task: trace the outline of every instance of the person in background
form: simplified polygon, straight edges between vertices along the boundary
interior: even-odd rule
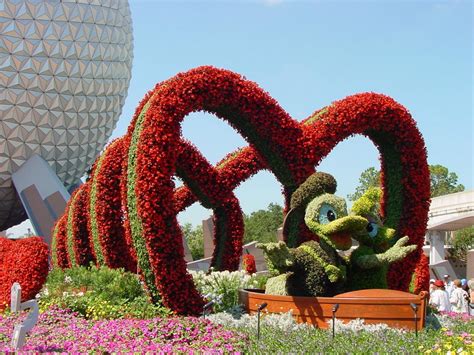
[[[430,279],[429,284],[429,290],[430,296],[435,289],[435,286],[434,285],[435,279]]]
[[[449,312],[451,308],[450,305],[448,293],[445,289],[445,283],[441,280],[435,280],[434,284],[434,290],[430,297],[429,304],[435,308],[439,311],[445,312]]]
[[[467,279],[461,279],[461,285],[462,289],[466,291],[469,295],[469,288],[467,283]]]
[[[469,309],[470,315],[474,316],[474,278],[473,278],[468,281],[469,293],[470,298]]]
[[[454,288],[450,296],[449,300],[451,305],[451,309],[453,312],[460,313],[468,313],[468,296],[467,292],[462,289],[462,285],[461,280],[457,279],[453,281]]]
[[[444,277],[444,281],[445,289],[448,293],[448,296],[450,296],[452,291],[453,291],[454,287],[453,283],[450,279],[450,275],[449,274],[445,274]]]

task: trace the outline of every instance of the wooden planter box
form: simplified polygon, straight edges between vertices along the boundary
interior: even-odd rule
[[[346,323],[357,318],[364,319],[366,324],[384,323],[391,327],[398,328],[415,329],[415,313],[411,304],[417,305],[417,329],[423,328],[425,324],[427,293],[416,295],[402,291],[382,289],[372,289],[355,291],[341,294],[334,297],[300,297],[269,295],[264,293],[264,290],[245,289],[239,291],[239,299],[249,314],[256,313],[259,305],[267,302],[267,306],[263,312],[278,313],[287,312],[291,310],[296,321],[300,323],[309,323],[323,329],[329,328],[328,321],[332,319],[332,310],[335,305],[340,304],[336,313],[336,318]]]

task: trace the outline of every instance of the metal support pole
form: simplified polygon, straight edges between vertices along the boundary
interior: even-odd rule
[[[335,337],[335,325],[336,313],[339,307],[339,304],[335,304],[332,309],[332,339],[336,338]]]
[[[261,310],[263,310],[267,305],[267,303],[262,303],[257,309],[257,340],[260,340],[260,314]]]

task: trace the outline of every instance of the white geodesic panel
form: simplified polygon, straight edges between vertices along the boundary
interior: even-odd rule
[[[120,115],[130,82],[133,42],[130,10],[127,0],[0,0],[0,231],[22,221],[26,217],[11,180],[11,175],[33,154],[38,154],[46,160],[66,186],[74,185],[92,163],[110,136]]]

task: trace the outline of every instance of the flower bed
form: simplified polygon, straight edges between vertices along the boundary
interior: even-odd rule
[[[46,352],[87,353],[94,351],[105,353],[160,352],[171,353],[180,352],[187,353],[195,351],[204,352],[228,352],[243,351],[248,345],[248,337],[201,318],[155,318],[147,320],[133,319],[107,320],[95,321],[87,320],[70,311],[57,308],[52,308],[40,315],[38,323],[27,338],[26,345],[22,348],[22,352]],[[0,314],[0,352],[14,351],[10,348],[10,336],[14,326],[22,316],[15,315],[5,316]]]
[[[345,324],[336,319],[334,340],[330,331],[315,328],[306,324],[299,324],[295,322],[291,313],[277,314],[267,314],[264,309],[261,316],[261,338],[257,340],[257,315],[244,315],[237,319],[226,313],[220,313],[209,317],[212,321],[249,336],[251,342],[245,352],[251,353],[270,354],[328,353],[333,354],[430,354],[436,353],[468,355],[474,353],[474,317],[454,315],[444,315],[430,316],[435,319],[430,326],[419,332],[417,338],[414,333],[390,328],[383,324],[366,324],[363,319],[357,319]]]

